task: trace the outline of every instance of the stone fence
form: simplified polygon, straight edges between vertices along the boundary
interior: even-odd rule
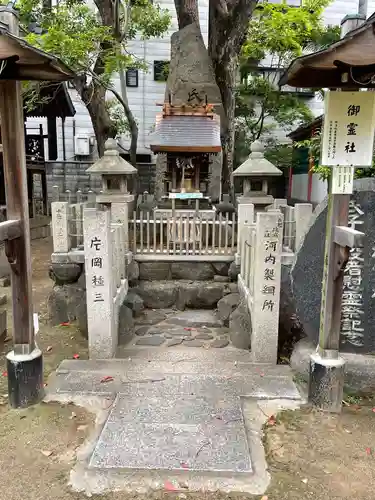
[[[284,200],[275,200],[273,205],[269,206],[265,212],[257,212],[254,221],[254,204],[240,204],[238,212],[238,251],[236,255],[236,264],[240,266],[238,281],[240,294],[250,314],[251,322],[251,352],[255,362],[276,364],[278,344],[280,301],[281,275],[281,263],[290,263],[294,258],[295,253],[302,241],[309,224],[313,208],[308,204],[302,204],[291,207],[284,204]]]

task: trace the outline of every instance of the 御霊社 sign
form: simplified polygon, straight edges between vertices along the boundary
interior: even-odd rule
[[[321,164],[324,166],[349,166],[368,167],[372,166],[375,125],[375,92],[360,91],[354,92],[328,91],[325,97],[325,108]]]

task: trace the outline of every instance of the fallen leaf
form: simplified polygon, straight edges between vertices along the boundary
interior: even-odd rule
[[[100,383],[105,383],[113,381],[115,379],[111,376],[107,376],[103,377],[100,381]]]
[[[168,491],[175,491],[178,489],[169,481],[165,481],[164,485],[164,489]]]
[[[187,489],[189,488],[187,484],[188,483],[183,482],[179,482],[179,487],[182,489]]]
[[[272,415],[268,418],[268,422],[267,422],[269,426],[272,426],[276,424],[276,419],[274,415]]]
[[[6,371],[5,370],[2,374],[3,377],[7,377],[8,376],[8,372]]]
[[[370,447],[367,447],[366,449],[366,453],[367,455],[371,455],[372,451]]]
[[[44,387],[47,387],[49,385],[46,383],[44,383]]]
[[[41,452],[44,456],[49,457],[53,454],[53,452],[48,450],[41,450]]]
[[[79,359],[80,357],[80,355],[78,354],[74,354],[73,357],[73,359]]]
[[[306,479],[302,479],[302,481],[305,485],[306,484],[308,483],[308,479],[304,478]]]
[[[61,326],[70,326],[70,323],[68,322],[64,322],[59,325]]]
[[[88,425],[79,425],[77,428],[78,431],[85,431],[88,427]]]
[[[48,352],[52,351],[52,346],[47,346],[46,351]]]
[[[69,419],[73,419],[77,417],[77,414],[74,412],[72,412],[70,417],[69,418]]]

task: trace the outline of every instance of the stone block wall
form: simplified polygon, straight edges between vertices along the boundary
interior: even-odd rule
[[[79,189],[86,193],[90,189],[95,191],[101,189],[101,182],[99,177],[95,178],[87,174],[86,170],[92,165],[93,161],[81,162],[76,161],[58,162],[54,162],[50,161],[46,162],[47,182],[48,196],[51,201],[53,194],[53,186],[58,186],[60,194],[69,189],[74,194]]]

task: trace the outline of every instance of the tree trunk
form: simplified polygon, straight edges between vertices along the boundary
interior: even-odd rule
[[[223,106],[226,117],[222,132],[223,162],[223,191],[233,194],[233,180],[232,176],[233,168],[235,124],[235,92],[238,62],[238,57],[246,37],[249,20],[258,0],[210,0],[209,7],[209,42],[208,49],[213,65],[217,84],[221,94]]]
[[[137,160],[136,156],[137,152],[138,132],[138,127],[136,121],[132,112],[129,106],[127,94],[126,81],[125,73],[122,68],[119,73],[120,78],[120,82],[122,102],[125,114],[127,118],[130,130],[131,137],[130,154],[130,161],[136,168]]]
[[[175,6],[177,14],[178,20],[179,29],[182,29],[187,26],[191,24],[195,23],[199,26],[199,17],[198,4],[197,0],[175,0]]]
[[[105,105],[106,88],[91,81],[90,85],[82,87],[80,93],[81,98],[85,105],[90,115],[95,134],[97,145],[98,153],[100,157],[104,154],[104,144],[109,137],[115,137],[116,133],[116,128],[111,120],[107,109]]]

